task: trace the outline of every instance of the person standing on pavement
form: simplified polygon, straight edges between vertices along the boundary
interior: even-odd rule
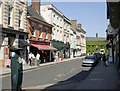
[[[38,67],[40,63],[39,59],[40,61],[40,55],[38,51],[36,57],[37,61],[37,65]]]
[[[106,56],[104,52],[103,57],[104,66],[108,66],[106,64]]]
[[[32,65],[30,66],[34,66],[35,64],[35,57],[33,53],[32,52],[31,59],[31,63]]]

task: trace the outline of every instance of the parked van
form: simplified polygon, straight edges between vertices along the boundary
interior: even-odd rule
[[[104,54],[105,52],[105,50],[104,49],[100,49],[100,54]]]

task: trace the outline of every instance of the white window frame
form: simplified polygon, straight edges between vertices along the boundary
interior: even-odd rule
[[[39,38],[42,38],[42,29],[43,25],[39,25],[39,31],[40,33]]]
[[[19,27],[22,28],[23,28],[22,23],[23,21],[22,20],[23,12],[19,11],[19,25],[20,23]]]
[[[12,26],[12,11],[14,10],[9,6],[9,8],[8,8],[8,26]],[[11,18],[9,19],[9,18]],[[9,20],[10,20],[10,21]]]
[[[33,32],[32,36],[36,37],[35,33],[36,27],[36,23],[32,22],[32,30],[31,34]],[[33,29],[34,26],[34,31]]]

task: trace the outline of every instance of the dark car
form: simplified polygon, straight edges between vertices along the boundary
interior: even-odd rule
[[[95,55],[88,55],[90,56],[86,56],[85,59],[82,60],[82,66],[93,66],[98,62]]]
[[[94,53],[94,54],[99,62],[100,59],[101,61],[101,54],[99,53]]]

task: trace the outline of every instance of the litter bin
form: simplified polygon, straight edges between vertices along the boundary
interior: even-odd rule
[[[21,91],[22,82],[23,74],[23,69],[22,62],[20,62],[20,58],[21,54],[20,56],[20,51],[23,49],[19,48],[10,47],[11,53],[11,87],[12,91]]]

